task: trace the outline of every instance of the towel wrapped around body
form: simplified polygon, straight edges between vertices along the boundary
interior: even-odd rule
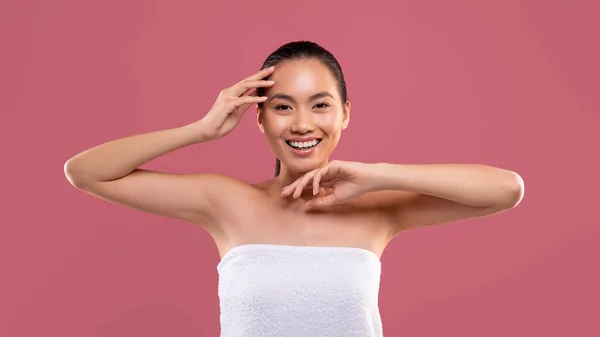
[[[382,324],[378,304],[378,299],[381,271],[381,262],[376,254],[366,249],[351,247],[293,246],[269,244],[245,244],[233,248],[227,252],[217,266],[219,276],[218,293],[220,304],[221,337],[294,337],[298,336],[307,337],[383,337]]]

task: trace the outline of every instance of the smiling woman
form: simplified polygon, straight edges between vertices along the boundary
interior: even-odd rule
[[[350,105],[341,68],[333,55],[314,42],[298,41],[280,47],[268,56],[260,71],[221,91],[213,106],[201,120],[179,127],[131,136],[101,144],[76,155],[64,163],[65,174],[73,186],[99,198],[150,213],[186,220],[207,230],[213,238],[221,257],[218,265],[221,336],[311,336],[382,337],[383,331],[378,301],[382,253],[394,236],[407,229],[496,214],[516,206],[523,197],[523,180],[515,172],[484,165],[450,164],[427,165],[371,164],[347,161],[329,160],[350,120]],[[258,183],[250,183],[219,174],[171,174],[138,168],[157,157],[187,146],[216,140],[227,135],[238,125],[244,114],[253,103],[257,103],[257,125],[277,160],[276,176]]]
[[[269,99],[265,102],[259,102],[257,107],[259,127],[264,120],[265,110],[272,108],[278,110],[296,110],[304,109],[311,111],[337,113],[335,117],[342,119],[343,129],[348,125],[350,106],[348,99],[346,84],[341,66],[333,55],[323,47],[311,41],[298,41],[283,45],[270,54],[263,63],[261,70],[276,65],[279,70],[269,78],[272,80],[277,77],[277,82],[283,83],[269,88],[257,88],[259,96],[268,95]],[[267,139],[272,151],[277,155],[275,177],[279,176],[281,171],[281,158],[288,158],[272,144],[271,140]],[[282,181],[292,181],[299,176],[288,171],[294,163],[284,164],[284,174],[294,176],[289,178],[283,178]],[[287,92],[293,92],[306,95],[308,91],[317,90],[321,87],[328,90],[312,93],[308,97],[298,97],[298,100]],[[332,143],[328,144],[330,154],[339,140],[339,135],[332,135]],[[304,156],[315,153],[314,149],[310,151],[292,151],[295,155]],[[312,131],[303,129],[311,126],[307,125],[296,125],[296,130],[307,133]],[[325,160],[316,158],[313,162],[313,166],[325,163]],[[272,102],[282,102],[290,103],[294,107],[284,104],[277,104],[273,107]],[[284,85],[288,87],[288,91],[284,91]],[[327,121],[335,123],[335,118]],[[303,141],[302,137],[297,141]]]

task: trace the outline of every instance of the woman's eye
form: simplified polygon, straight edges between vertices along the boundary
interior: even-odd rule
[[[286,107],[290,107],[286,105],[279,105],[275,107],[275,110],[284,110],[279,108]]]
[[[275,110],[289,110],[286,108],[291,108],[287,105],[279,105],[275,107]],[[315,105],[315,107],[320,108],[325,108],[329,106],[328,104],[324,103],[319,103]]]

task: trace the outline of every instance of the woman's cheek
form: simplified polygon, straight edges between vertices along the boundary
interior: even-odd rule
[[[341,126],[341,122],[336,118],[335,114],[331,113],[326,113],[322,115],[319,117],[318,122],[319,127],[326,130],[330,132],[334,131],[339,127],[337,126]]]
[[[323,126],[330,125],[333,119],[332,118],[332,114],[330,113],[323,113],[318,115],[318,119],[319,125]]]
[[[274,114],[273,114],[266,120],[268,129],[274,134],[280,133],[281,131],[286,129],[287,126],[287,122],[284,116],[278,116]]]

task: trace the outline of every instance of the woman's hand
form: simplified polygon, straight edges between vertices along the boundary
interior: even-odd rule
[[[268,97],[257,97],[255,89],[259,87],[270,87],[275,83],[271,81],[262,80],[273,73],[274,67],[270,67],[262,70],[246,78],[234,85],[221,91],[211,110],[199,121],[203,126],[204,137],[213,140],[223,137],[232,131],[242,118],[244,114],[253,103],[264,102]]]
[[[285,197],[291,195],[295,199],[299,197],[304,189],[312,188],[313,196],[319,193],[320,187],[331,188],[333,192],[324,196],[313,197],[306,205],[307,209],[332,205],[342,203],[373,190],[369,177],[369,164],[354,162],[339,161],[335,160],[330,162],[322,167],[308,172],[291,184],[283,188],[280,196]]]

